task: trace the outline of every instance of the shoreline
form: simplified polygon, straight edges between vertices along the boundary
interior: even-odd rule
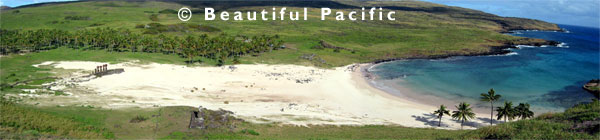
[[[443,104],[451,110],[455,108],[454,106],[458,104],[463,101],[456,101],[440,97],[433,95],[429,95],[421,94],[408,87],[404,87],[407,85],[399,85],[392,83],[388,83],[396,81],[379,81],[377,82],[373,79],[368,77],[373,77],[374,74],[367,70],[381,64],[383,63],[378,63],[376,64],[362,64],[365,66],[361,68],[361,73],[363,76],[363,78],[368,85],[375,89],[395,97],[402,98],[406,98],[406,100],[420,104],[427,105],[433,107],[438,107]],[[481,104],[481,102],[464,101],[470,104],[473,109],[474,113],[478,114],[484,114],[484,116],[489,116],[490,108],[486,106],[477,106],[477,104]],[[390,85],[394,85],[391,88]],[[488,104],[487,102],[483,104]]]
[[[381,63],[401,60],[424,59],[429,59],[433,60],[440,59],[444,59],[453,57],[457,57],[466,56],[464,57],[473,56],[487,56],[500,55],[504,55],[514,52],[508,49],[518,49],[517,45],[525,45],[539,47],[547,45],[552,46],[556,46],[562,43],[561,42],[532,38],[524,38],[520,39],[502,43],[504,45],[494,46],[489,46],[489,51],[485,52],[472,53],[462,54],[451,54],[453,53],[448,54],[438,55],[420,56],[402,57],[396,58],[380,59],[376,59],[368,63],[378,64]]]

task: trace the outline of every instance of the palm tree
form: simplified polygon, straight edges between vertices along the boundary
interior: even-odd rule
[[[493,115],[494,109],[493,105],[495,101],[499,100],[501,97],[501,95],[496,95],[494,89],[492,88],[486,93],[488,94],[482,93],[481,96],[481,101],[483,101],[490,102],[491,106],[490,123],[490,125],[493,125]]]
[[[498,112],[497,116],[497,120],[504,118],[504,120],[506,123],[508,118],[508,120],[512,120],[513,119],[515,115],[514,114],[514,109],[512,107],[512,102],[506,102],[505,100],[504,107],[497,107],[496,110]]]
[[[473,113],[472,109],[468,103],[464,102],[463,102],[458,105],[459,106],[455,106],[457,109],[457,111],[453,111],[452,117],[455,119],[461,120],[461,130],[463,127],[464,121],[469,121],[467,120],[475,118],[475,113]]]
[[[515,112],[515,116],[521,118],[519,119],[524,119],[533,117],[534,115],[534,114],[530,109],[529,111],[530,105],[527,103],[521,103],[516,107],[514,108]]]
[[[438,127],[441,126],[441,120],[444,114],[449,115],[450,115],[449,112],[444,105],[440,105],[440,108],[438,110],[434,111],[434,114],[438,116],[439,120]]]
[[[109,28],[95,28],[93,29],[85,29],[72,32],[54,29],[52,30],[47,29],[29,30],[25,31],[0,29],[0,53],[3,54],[25,52],[36,52],[46,50],[55,49],[60,46],[64,46],[75,49],[100,50],[122,52],[126,51],[133,52],[158,53],[159,52],[178,55],[181,57],[188,58],[188,62],[194,62],[194,58],[198,57],[202,57],[219,61],[221,65],[229,58],[233,58],[235,62],[239,62],[239,58],[248,54],[256,54],[279,49],[282,43],[278,35],[272,36],[263,35],[250,37],[242,36],[242,40],[223,34],[219,36],[209,37],[205,33],[199,37],[191,36],[184,37],[176,36],[170,36],[162,34],[156,36],[133,33],[128,30],[120,30]]]

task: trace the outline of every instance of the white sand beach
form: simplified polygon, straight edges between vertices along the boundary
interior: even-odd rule
[[[50,84],[51,89],[65,91],[70,96],[56,96],[48,95],[38,96],[37,102],[45,102],[44,105],[89,105],[106,108],[177,106],[200,106],[212,109],[220,108],[234,112],[236,116],[251,122],[275,122],[283,124],[306,125],[330,124],[335,125],[362,125],[375,124],[398,125],[410,127],[432,127],[437,126],[437,118],[430,114],[438,107],[391,95],[371,86],[358,68],[352,72],[350,66],[329,69],[292,65],[277,65],[251,64],[217,67],[191,67],[180,65],[151,63],[147,64],[142,64],[131,62],[107,65],[109,69],[118,68],[123,68],[126,72],[89,79],[81,77],[92,72],[96,66],[108,63],[75,61],[61,61],[59,62],[46,62],[34,66],[47,66],[63,69],[75,69],[76,71],[60,76],[64,78]],[[465,129],[488,125],[482,118],[488,119],[490,114],[478,114],[478,118],[465,125]],[[460,123],[449,116],[444,116],[443,121],[444,129],[460,129]],[[454,105],[447,105],[450,110],[455,110]],[[361,67],[367,66],[362,63]]]

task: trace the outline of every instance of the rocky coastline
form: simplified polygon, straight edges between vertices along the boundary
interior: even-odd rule
[[[560,42],[540,39],[530,38],[522,38],[520,39],[503,42],[503,44],[498,46],[488,46],[489,50],[485,52],[481,52],[459,53],[451,53],[440,55],[418,55],[407,57],[403,57],[384,59],[377,59],[371,62],[375,64],[386,62],[399,60],[418,59],[443,59],[451,57],[460,56],[482,56],[499,55],[503,55],[513,52],[508,49],[517,49],[517,45],[525,45],[539,47],[548,45],[549,46],[557,46]]]

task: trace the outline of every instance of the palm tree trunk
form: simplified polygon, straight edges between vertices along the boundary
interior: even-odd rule
[[[493,125],[493,110],[494,110],[493,106],[493,102],[491,102],[491,108],[490,121],[490,125]]]
[[[441,121],[442,117],[439,117],[439,120],[438,127],[442,126],[441,125]]]
[[[465,119],[461,120],[461,129],[462,131],[463,127],[464,120]]]

